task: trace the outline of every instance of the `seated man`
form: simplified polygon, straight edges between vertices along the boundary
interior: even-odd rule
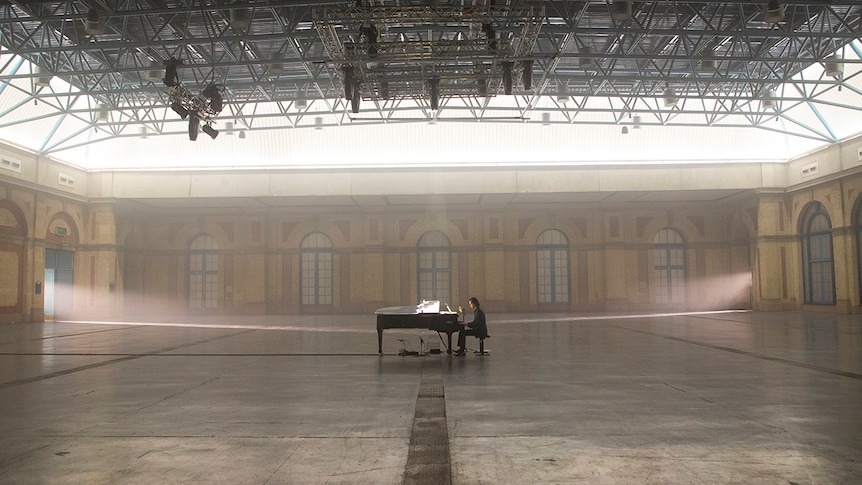
[[[474,318],[472,322],[466,323],[461,323],[466,327],[459,331],[458,342],[458,348],[454,355],[461,356],[465,355],[465,342],[468,335],[474,336],[477,338],[486,338],[488,335],[485,315],[484,311],[480,308],[480,304],[477,298],[472,297],[467,301],[470,307],[474,312]]]

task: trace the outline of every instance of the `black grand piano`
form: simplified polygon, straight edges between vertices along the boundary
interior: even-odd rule
[[[415,306],[386,307],[376,310],[378,339],[378,352],[382,355],[382,345],[383,333],[384,329],[401,328],[428,329],[447,333],[447,351],[451,353],[452,343],[452,334],[464,328],[459,322],[459,314],[449,309],[447,304],[442,309],[440,301],[424,301]]]

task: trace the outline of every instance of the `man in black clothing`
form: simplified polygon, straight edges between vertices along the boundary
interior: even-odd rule
[[[484,338],[488,336],[485,314],[481,307],[477,298],[471,297],[468,302],[470,307],[474,312],[474,318],[472,322],[462,324],[466,327],[459,331],[458,342],[459,347],[454,355],[461,356],[465,355],[465,342],[468,335],[474,336],[477,338]]]

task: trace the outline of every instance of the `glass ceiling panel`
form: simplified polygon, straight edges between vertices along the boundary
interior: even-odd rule
[[[92,170],[201,167],[495,166],[500,165],[787,161],[822,146],[862,133],[861,31],[859,2],[787,2],[781,20],[767,21],[766,11],[752,2],[632,2],[630,14],[621,16],[608,2],[498,2],[471,10],[427,7],[421,2],[370,1],[365,8],[347,8],[345,2],[308,2],[269,2],[267,8],[241,2],[224,11],[207,11],[179,2],[167,11],[147,2],[118,2],[114,11],[103,13],[104,33],[83,34],[88,4],[81,2],[14,2],[0,11],[0,140],[38,154]],[[202,99],[202,89],[216,79],[224,83],[224,109],[203,120],[220,132],[215,140],[201,132],[196,141],[189,140],[189,123],[170,107],[178,92],[164,85],[164,60],[173,56],[184,58],[179,81],[192,99]],[[842,55],[841,76],[826,76],[824,61],[835,53]],[[245,28],[233,23],[232,13],[248,6],[253,10]],[[438,110],[431,107],[432,73],[439,74]],[[358,106],[345,93],[352,82],[356,87]],[[39,82],[39,70],[53,72],[47,85]],[[512,69],[512,94],[508,94],[506,69]],[[379,28],[374,45],[368,25]]]

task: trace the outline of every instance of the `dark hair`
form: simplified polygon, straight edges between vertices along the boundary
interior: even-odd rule
[[[476,297],[472,297],[467,301],[472,303],[477,307],[481,306],[480,305],[479,301]]]

